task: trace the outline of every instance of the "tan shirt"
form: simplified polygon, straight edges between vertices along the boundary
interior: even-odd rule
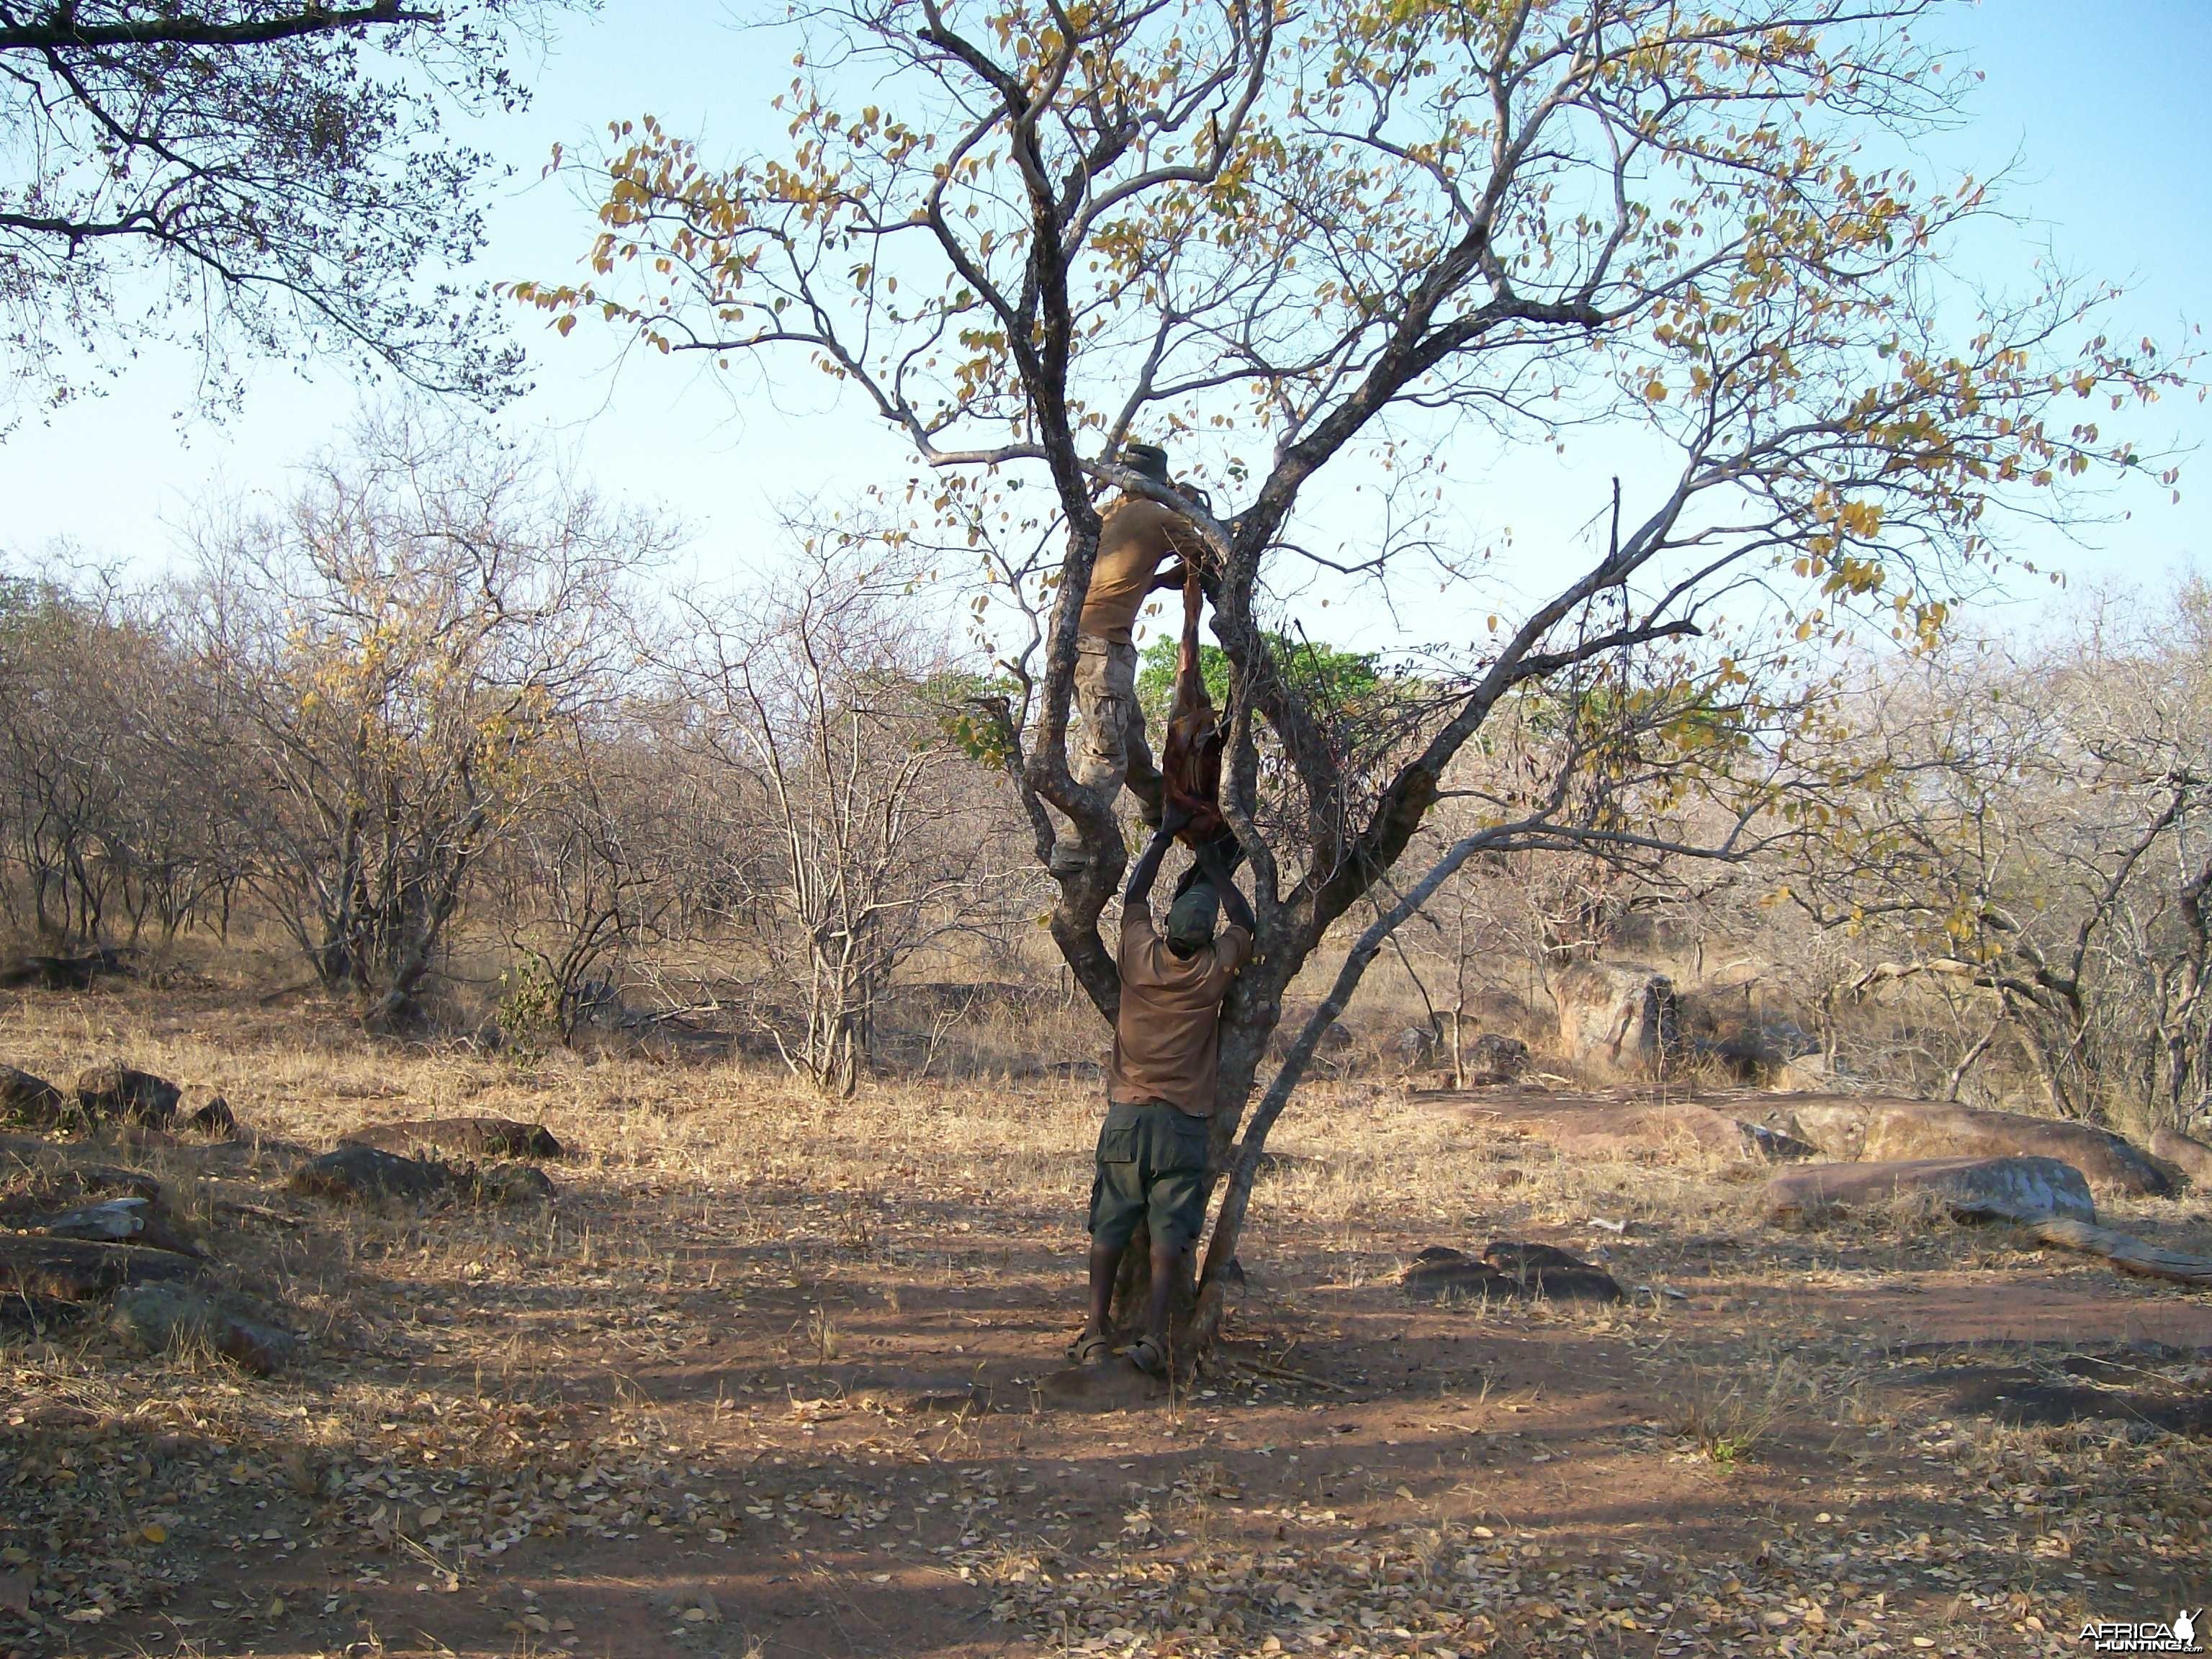
[[[1203,550],[1204,541],[1192,523],[1166,506],[1146,498],[1126,495],[1108,514],[1103,522],[1090,585],[1078,630],[1118,643],[1130,643],[1134,622],[1163,562],[1171,554],[1194,555]]]
[[[1187,957],[1178,957],[1156,930],[1146,904],[1126,906],[1117,963],[1121,989],[1108,1091],[1109,1101],[1136,1103],[1163,1099],[1192,1116],[1210,1117],[1214,1110],[1218,1047],[1218,1009],[1231,981],[1253,952],[1253,935],[1234,924],[1220,929],[1212,945]]]

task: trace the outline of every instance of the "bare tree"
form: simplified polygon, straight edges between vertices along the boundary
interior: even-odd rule
[[[1909,665],[1872,675],[1857,700],[1855,738],[1869,746],[1859,787],[1842,793],[1793,850],[1790,896],[1817,924],[1858,940],[1857,992],[1908,984],[1958,998],[1972,1024],[1946,1065],[1943,1092],[1954,1095],[1975,1067],[2012,1044],[2053,1110],[2095,1119],[2139,1103],[2179,1122],[2202,1109],[2212,1084],[2206,1073],[2212,1011],[2205,997],[2212,837],[2212,594],[2193,580],[2159,604],[2103,599],[2056,638],[2023,647],[1964,637]]]
[[[215,697],[263,781],[251,823],[258,852],[251,878],[329,988],[364,995],[368,1023],[384,1027],[408,1018],[483,857],[548,787],[563,763],[558,734],[611,694],[626,659],[623,580],[661,546],[655,526],[605,512],[590,496],[563,493],[545,470],[473,433],[402,416],[364,428],[352,452],[327,458],[284,514],[228,517],[200,533],[197,646]]]
[[[1739,0],[1690,14],[1662,0],[1552,0],[1425,9],[1358,0],[1285,9],[1218,0],[1170,9],[1121,0],[1077,11],[1021,1],[863,0],[808,15],[787,154],[720,167],[648,119],[610,158],[593,278],[516,289],[568,328],[577,315],[609,316],[648,345],[726,362],[809,362],[849,387],[935,475],[921,501],[966,532],[1054,550],[1012,562],[1033,631],[1004,656],[1019,686],[1000,735],[1043,858],[1057,812],[1110,856],[1065,874],[1050,926],[1063,955],[1103,1012],[1117,1002],[1113,960],[1097,925],[1121,874],[1115,802],[1070,776],[1066,746],[1079,616],[1098,545],[1100,484],[1170,499],[1205,532],[1214,631],[1232,665],[1224,806],[1252,872],[1260,952],[1225,1004],[1215,1152],[1224,1155],[1252,1097],[1287,986],[1326,934],[1413,850],[1462,750],[1514,697],[1626,651],[1711,633],[1722,610],[1780,612],[1810,635],[1876,607],[1906,631],[1938,626],[1960,567],[1986,557],[2005,501],[2138,456],[2058,409],[2080,398],[2149,395],[2171,377],[2166,358],[2103,342],[2069,354],[2101,296],[2057,281],[1985,302],[1947,282],[1946,249],[1994,199],[1980,185],[1931,191],[1855,159],[1869,132],[1917,132],[1947,117],[1963,84],[1921,45],[1922,0]],[[1475,476],[1571,426],[1601,422],[1671,445],[1676,464],[1588,549],[1559,549],[1536,596],[1496,604],[1469,647],[1443,653],[1419,737],[1363,750],[1280,661],[1268,573],[1310,557],[1381,578],[1424,534],[1331,556],[1301,523],[1317,482],[1391,476],[1421,448],[1456,437]],[[1382,910],[1322,1006],[1340,1009],[1388,930],[1478,851],[1626,844],[1623,833],[1572,817],[1573,793],[1537,795],[1459,842]],[[1185,434],[1217,507],[1120,466],[1117,447],[1132,433]],[[1668,696],[1689,716],[1718,695],[1762,722],[1745,670],[1760,654],[1717,642]],[[1256,1113],[1205,1271],[1225,1267],[1261,1134],[1313,1049],[1303,1031]],[[838,93],[860,71],[876,100],[851,110]]]
[[[925,945],[968,924],[1008,872],[994,860],[994,836],[978,836],[975,791],[961,787],[974,769],[951,728],[948,698],[963,684],[942,640],[916,612],[912,562],[883,543],[826,534],[808,539],[794,572],[739,602],[690,604],[685,653],[672,664],[684,700],[696,713],[684,730],[696,757],[728,776],[768,834],[767,856],[746,875],[758,885],[751,910],[771,982],[796,991],[796,1006],[766,1000],[759,1016],[792,1070],[830,1092],[850,1095],[867,1068],[877,1017],[899,963]]]

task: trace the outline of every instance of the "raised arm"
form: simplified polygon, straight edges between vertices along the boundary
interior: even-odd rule
[[[1182,815],[1170,810],[1132,870],[1123,896],[1124,907],[1146,904],[1167,848],[1172,844]]]
[[[1256,920],[1214,842],[1205,842],[1196,850],[1197,863],[1219,897],[1232,924],[1256,936]]]

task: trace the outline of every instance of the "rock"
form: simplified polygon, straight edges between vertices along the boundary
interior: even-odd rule
[[[1605,1073],[1644,1074],[1679,1060],[1684,1053],[1680,1028],[1680,1003],[1671,978],[1652,968],[1630,963],[1577,961],[1553,975],[1550,988],[1558,1013],[1562,1051],[1577,1066]]]
[[[137,1285],[116,1296],[110,1321],[118,1331],[137,1339],[150,1352],[166,1352],[202,1344],[254,1375],[270,1376],[284,1368],[298,1349],[297,1338],[260,1318],[252,1317],[190,1287],[170,1284]]]
[[[2172,1127],[2162,1126],[2154,1132],[2149,1143],[2149,1152],[2175,1167],[2194,1186],[2212,1191],[2212,1146]]]
[[[1823,1054],[1814,1053],[1796,1056],[1769,1070],[1763,1080],[1767,1087],[1778,1092],[1806,1093],[1834,1091],[1844,1078]]]
[[[14,958],[0,966],[0,988],[39,988],[49,990],[88,990],[100,975],[127,975],[132,971],[120,951],[104,947],[85,955],[33,955]]]
[[[10,1066],[0,1066],[0,1121],[32,1127],[46,1128],[58,1127],[76,1115],[60,1091],[45,1080]]]
[[[1493,1240],[1482,1253],[1485,1262],[1514,1281],[1524,1294],[1545,1296],[1553,1299],[1590,1300],[1610,1302],[1624,1299],[1620,1284],[1606,1271],[1555,1247],[1537,1243]]]
[[[483,1169],[404,1156],[356,1143],[342,1143],[338,1147],[298,1167],[289,1180],[294,1192],[354,1203],[392,1200],[416,1202],[447,1194],[483,1204],[520,1204],[546,1201],[554,1196],[553,1184],[542,1172],[526,1164],[500,1164]]]
[[[1531,1054],[1526,1042],[1498,1033],[1483,1032],[1463,1048],[1462,1058],[1468,1084],[1477,1085],[1498,1085],[1516,1081],[1528,1069]]]
[[[427,1147],[471,1157],[559,1159],[568,1155],[562,1145],[542,1125],[492,1117],[454,1117],[371,1125],[344,1133],[341,1144],[356,1144],[400,1153]]]
[[[1790,1098],[1765,1114],[1765,1123],[1813,1144],[1830,1158],[1892,1162],[1949,1158],[2042,1157],[2070,1164],[2085,1175],[2093,1191],[2106,1194],[2169,1196],[2176,1187],[2172,1173],[2153,1158],[2113,1133],[2090,1125],[1961,1106],[1954,1103],[1885,1097],[1827,1095]]]
[[[225,1097],[218,1094],[185,1117],[185,1127],[211,1139],[228,1139],[236,1133],[238,1127],[234,1113]]]
[[[1771,1085],[1776,1078],[1806,1060],[1820,1065],[1820,1041],[1788,1021],[1766,1021],[1747,1025],[1727,1036],[1692,1042],[1694,1054],[1724,1068],[1736,1081]]]
[[[112,1200],[46,1218],[38,1224],[39,1230],[56,1237],[126,1242],[144,1231],[149,1200],[135,1196]]]
[[[182,1255],[131,1244],[58,1238],[38,1235],[0,1236],[0,1292],[66,1302],[94,1301],[123,1287],[143,1284],[188,1282],[199,1276],[199,1267]]]
[[[1750,1149],[1768,1162],[1791,1162],[1808,1160],[1819,1157],[1818,1148],[1784,1132],[1747,1121],[1737,1120],[1737,1126]]]
[[[442,1163],[405,1157],[349,1142],[295,1169],[289,1183],[294,1192],[344,1201],[364,1202],[389,1199],[419,1201],[448,1191],[454,1184],[456,1172]]]
[[[1401,1277],[1401,1286],[1413,1299],[1429,1301],[1543,1296],[1557,1299],[1617,1301],[1624,1295],[1618,1282],[1602,1270],[1552,1246],[1493,1240],[1479,1261],[1448,1246],[1425,1249]]]
[[[33,1224],[37,1230],[54,1237],[115,1242],[134,1242],[149,1249],[161,1249],[199,1259],[208,1258],[205,1249],[178,1231],[172,1218],[155,1203],[154,1194],[117,1198],[46,1218]]]
[[[1507,1299],[1522,1294],[1521,1286],[1512,1279],[1485,1262],[1445,1247],[1430,1247],[1421,1252],[1401,1276],[1401,1284],[1407,1295],[1413,1300],[1431,1301]]]
[[[166,1128],[173,1117],[182,1092],[177,1085],[154,1074],[111,1063],[90,1067],[81,1073],[75,1084],[77,1103],[86,1115],[96,1123],[118,1120],[155,1128]]]
[[[1657,1104],[1538,1101],[1476,1103],[1467,1108],[1469,1121],[1485,1126],[1514,1127],[1577,1156],[1617,1158],[1655,1156],[1677,1159],[1694,1156],[1734,1159],[1749,1156],[1776,1161],[1814,1156],[1815,1149],[1784,1132],[1744,1121],[1723,1110],[1694,1103]]]
[[[1778,1173],[1767,1180],[1761,1195],[1765,1213],[1773,1218],[1815,1218],[1835,1210],[1875,1207],[1904,1194],[1925,1193],[1959,1215],[2053,1216],[2093,1222],[2095,1212],[2089,1185],[2080,1170],[2052,1158],[2027,1156],[1998,1158],[1962,1158],[1816,1164]]]
[[[1408,1026],[1401,1030],[1390,1042],[1388,1051],[1391,1059],[1401,1067],[1411,1069],[1422,1066],[1433,1059],[1439,1049],[1439,1039],[1435,1030],[1426,1026]]]
[[[556,1193],[553,1183],[542,1171],[530,1164],[509,1162],[469,1172],[470,1195],[478,1203],[519,1205],[552,1201]]]

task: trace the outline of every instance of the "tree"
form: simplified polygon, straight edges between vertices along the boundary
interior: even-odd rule
[[[363,429],[350,453],[328,457],[286,514],[222,518],[200,533],[194,644],[214,702],[256,773],[257,792],[243,803],[256,848],[251,877],[328,988],[362,997],[368,1025],[386,1029],[408,1019],[479,865],[554,781],[564,758],[559,736],[613,697],[628,660],[624,581],[665,544],[653,523],[610,513],[587,495],[563,492],[548,472],[469,430],[401,416]]]
[[[766,1006],[760,1016],[790,1069],[827,1093],[850,1096],[867,1070],[877,1014],[899,965],[918,949],[967,925],[1006,874],[988,836],[978,844],[976,801],[961,787],[974,769],[938,691],[949,675],[944,645],[915,614],[915,581],[896,545],[845,533],[808,537],[796,571],[743,603],[690,605],[684,651],[672,663],[680,702],[691,711],[681,739],[698,762],[738,786],[726,810],[762,825],[766,843],[752,869],[725,872],[750,887],[769,984],[797,991],[797,1006]]]
[[[1922,0],[1735,0],[1688,13],[1665,0],[1509,0],[1498,5],[1030,0],[868,0],[809,15],[784,154],[719,167],[651,118],[616,127],[592,281],[518,288],[565,329],[585,313],[718,363],[812,362],[908,439],[933,478],[915,504],[988,550],[1029,634],[1003,660],[1026,695],[1007,704],[1004,747],[1044,854],[1055,811],[1113,848],[1116,804],[1075,784],[1065,753],[1078,616],[1097,547],[1100,485],[1166,496],[1193,514],[1213,550],[1205,584],[1231,676],[1224,805],[1250,867],[1261,945],[1224,1007],[1216,1155],[1243,1121],[1287,986],[1328,933],[1407,860],[1466,749],[1512,699],[1607,662],[1634,671],[1620,742],[1571,744],[1577,760],[1717,787],[1740,763],[1765,787],[1796,765],[1761,675],[1802,672],[1802,658],[1745,642],[1747,617],[1814,636],[1875,613],[1907,636],[1939,627],[1963,568],[1995,556],[2003,504],[2040,487],[2064,513],[2081,473],[2143,463],[2069,410],[2081,399],[2149,398],[2176,370],[2150,346],[2070,348],[2104,296],[2057,278],[1984,302],[1944,263],[1960,230],[1995,203],[1983,184],[1933,190],[1859,159],[1859,144],[1942,120],[1962,87],[1919,41]],[[1305,558],[1311,495],[1373,482],[1394,499],[1443,461],[1476,477],[1589,424],[1629,430],[1672,448],[1667,480],[1621,503],[1595,549],[1558,548],[1535,597],[1471,603],[1473,641],[1431,666],[1420,726],[1373,743],[1303,688],[1273,646],[1269,572]],[[1207,1252],[1208,1281],[1231,1260],[1264,1132],[1382,941],[1468,856],[1511,848],[1628,848],[1638,836],[1558,780],[1505,798],[1383,904],[1255,1109]],[[1050,923],[1058,947],[1103,1012],[1116,1005],[1114,963],[1097,925],[1122,867],[1115,858],[1066,875]],[[1180,436],[1218,507],[1147,483],[1113,459],[1131,434]],[[1394,516],[1375,545],[1330,562],[1380,580],[1434,539]],[[1723,710],[1735,736],[1709,745],[1698,724]],[[1735,811],[1705,854],[1741,850]]]
[[[64,358],[72,345],[116,373],[144,340],[180,337],[201,347],[212,385],[233,380],[232,351],[323,353],[381,364],[413,385],[493,399],[514,386],[522,361],[483,302],[423,272],[466,261],[483,242],[473,187],[489,159],[444,137],[443,113],[515,107],[524,94],[507,66],[515,46],[560,0],[489,0],[434,9],[379,0],[329,6],[295,0],[216,0],[191,9],[161,0],[33,0],[0,9],[0,124],[9,134],[8,169],[0,174],[0,306],[10,381],[40,385],[57,401],[82,385]]]
[[[1873,677],[1850,704],[1842,738],[1863,747],[1856,786],[1831,794],[1792,842],[1789,896],[1817,925],[1855,941],[1857,994],[1901,987],[1956,996],[1972,1024],[1938,1086],[1951,1098],[2008,1037],[2053,1111],[2096,1120],[2140,1109],[2184,1124],[2212,1097],[2206,967],[2212,947],[2212,592],[2192,580],[2153,609],[2138,601],[2104,599],[2057,638],[2022,647],[1961,636],[1920,660]]]

